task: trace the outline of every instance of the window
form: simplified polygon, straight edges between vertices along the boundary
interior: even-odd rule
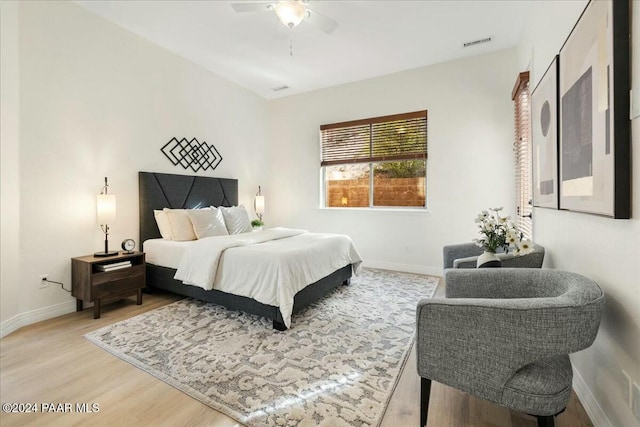
[[[323,179],[324,207],[426,207],[427,114],[427,110],[415,112],[325,125],[320,126],[321,142],[321,166]]]
[[[515,113],[515,139],[514,143],[515,163],[516,195],[516,216],[515,224],[519,230],[523,233],[525,239],[532,239],[532,175],[531,171],[532,165],[530,137],[530,104],[529,81],[529,71],[519,74],[512,92],[512,100],[514,101]]]

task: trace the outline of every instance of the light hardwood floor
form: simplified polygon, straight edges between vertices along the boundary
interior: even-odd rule
[[[210,408],[159,380],[102,350],[82,337],[85,333],[175,301],[180,298],[171,294],[156,293],[144,296],[143,306],[137,306],[132,298],[104,306],[101,319],[93,320],[91,309],[69,314],[22,328],[0,340],[0,399],[2,403],[12,402],[33,403],[97,403],[100,411],[91,413],[35,413],[26,414],[0,413],[1,426],[140,426],[239,426],[236,421]],[[460,426],[523,427],[536,425],[535,418],[514,412],[434,382],[432,391],[428,427]],[[419,380],[415,368],[415,352],[411,353],[382,422],[382,427],[419,426]],[[556,418],[556,427],[593,426],[574,393],[566,411]]]

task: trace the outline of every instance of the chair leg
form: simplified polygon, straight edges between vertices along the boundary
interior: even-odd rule
[[[427,423],[428,409],[430,397],[431,381],[430,379],[422,378],[421,376],[421,390],[420,413],[420,427],[424,427]]]
[[[536,416],[537,420],[538,427],[554,427],[554,416]]]

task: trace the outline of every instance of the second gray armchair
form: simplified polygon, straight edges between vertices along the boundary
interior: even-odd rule
[[[479,255],[483,253],[483,249],[472,242],[467,243],[444,246],[443,253],[444,269],[457,268],[476,268],[477,259]],[[532,252],[526,255],[521,256],[515,255],[512,251],[508,254],[502,253],[498,254],[504,268],[541,268],[544,258],[545,252],[544,247],[534,243]]]

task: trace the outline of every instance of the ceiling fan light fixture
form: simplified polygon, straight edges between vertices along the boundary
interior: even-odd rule
[[[295,0],[284,0],[278,2],[275,6],[275,13],[284,25],[290,28],[297,26],[305,17],[307,10],[305,6],[301,1]]]

